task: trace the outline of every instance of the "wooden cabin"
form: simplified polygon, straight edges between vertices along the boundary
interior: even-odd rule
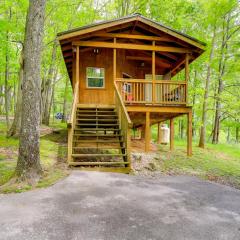
[[[69,165],[91,167],[95,166],[100,167],[108,166],[120,171],[129,171],[131,164],[130,156],[131,150],[131,128],[142,128],[145,140],[145,152],[149,151],[151,136],[151,125],[170,120],[170,149],[173,150],[174,140],[174,118],[183,115],[187,116],[187,155],[192,155],[192,108],[188,104],[189,64],[197,58],[204,52],[205,44],[187,35],[162,25],[139,14],[135,14],[114,20],[100,22],[57,34],[73,90],[73,102],[71,115],[68,126],[68,159]],[[184,69],[185,73],[185,80],[176,80],[175,75]]]

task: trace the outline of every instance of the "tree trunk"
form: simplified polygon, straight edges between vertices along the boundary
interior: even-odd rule
[[[227,143],[231,142],[230,141],[230,127],[228,127],[227,130]]]
[[[2,96],[4,95],[4,91],[3,88],[4,90],[3,86],[0,86],[0,115],[2,115],[4,110],[2,109],[4,102],[4,98]],[[1,73],[0,75],[1,77]]]
[[[63,115],[62,122],[67,122],[67,118],[66,109],[67,105],[66,107],[67,103],[67,97],[68,83],[69,82],[68,78],[66,78],[65,85],[64,95],[63,108]]]
[[[20,55],[20,61],[19,78],[18,89],[17,98],[14,115],[14,119],[10,129],[9,129],[8,133],[8,137],[13,136],[18,136],[20,132],[21,121],[22,103],[22,90],[23,74],[23,48]]]
[[[239,126],[236,126],[236,143],[239,143]]]
[[[30,184],[36,184],[40,177],[42,170],[40,163],[40,157],[39,140],[40,134],[39,130],[40,124],[40,84],[41,50],[43,35],[44,18],[45,8],[45,0],[29,1],[29,8],[26,21],[24,45],[24,65],[22,91],[22,116],[19,147],[19,153],[17,165],[15,173],[19,181],[26,181]]]
[[[9,79],[9,56],[8,47],[9,35],[9,31],[7,31],[6,36],[6,48],[5,65],[5,74],[4,89],[5,95],[4,93],[5,99],[4,97],[5,105],[5,111],[6,121],[7,129],[8,131],[10,123],[9,120],[9,89],[8,83]]]
[[[213,144],[217,144],[219,141],[220,124],[221,116],[221,107],[222,109],[221,102],[221,96],[224,87],[223,78],[225,71],[226,57],[228,46],[227,42],[228,38],[229,28],[230,18],[229,14],[225,17],[226,21],[226,22],[224,20],[223,26],[223,34],[222,38],[221,51],[219,63],[218,76],[218,85],[216,99],[216,107],[214,123],[213,132],[212,142]]]
[[[197,75],[197,70],[194,71],[194,75],[193,86],[194,90],[192,102],[192,121],[193,119],[192,124],[192,136],[195,137],[195,131],[196,133],[195,124],[195,109],[196,95],[196,91],[197,85],[196,87]]]
[[[49,125],[50,113],[51,107],[52,89],[54,74],[54,69],[56,58],[57,44],[57,40],[55,40],[53,45],[52,54],[51,64],[50,65],[46,83],[45,84],[45,85],[42,98],[43,105],[42,114],[42,123],[48,126]]]
[[[209,58],[207,69],[207,73],[205,87],[204,97],[203,101],[202,114],[202,121],[200,131],[199,147],[203,148],[205,147],[206,137],[206,129],[207,111],[207,101],[208,99],[211,73],[211,66],[214,54],[215,41],[216,37],[216,26],[214,26],[214,30],[213,32],[211,48]]]
[[[55,85],[57,81],[58,69],[56,69],[55,72],[53,79],[53,83],[51,88],[52,88],[51,94],[51,98],[48,110],[48,125],[50,120],[51,111],[53,104],[54,100],[55,86]]]
[[[181,118],[177,121],[179,121],[179,138],[182,139],[184,138],[184,127],[183,120]]]

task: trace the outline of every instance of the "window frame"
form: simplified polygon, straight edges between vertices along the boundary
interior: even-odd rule
[[[101,67],[88,67],[90,66],[86,67],[86,88],[89,89],[105,89],[105,68]],[[103,69],[103,77],[88,77],[88,76],[87,72],[88,68],[92,68]],[[89,78],[91,79],[98,78],[103,80],[103,86],[101,87],[95,87],[97,86],[93,87],[89,86]]]

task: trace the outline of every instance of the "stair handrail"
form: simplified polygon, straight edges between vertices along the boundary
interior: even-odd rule
[[[73,125],[76,112],[77,105],[79,96],[79,81],[78,81],[75,83],[74,92],[72,104],[72,106],[70,118],[67,123],[68,125],[68,127],[72,127]]]
[[[133,125],[131,120],[128,114],[127,110],[125,106],[122,98],[117,87],[116,82],[114,82],[115,98],[115,103],[119,121],[120,128],[122,133],[125,145],[125,153],[127,158],[127,162],[130,164],[126,165],[130,168],[131,168],[131,158],[130,151],[131,139],[131,130]]]
[[[72,105],[71,114],[70,118],[67,123],[68,131],[68,162],[70,163],[72,160],[72,151],[73,137],[73,133],[75,125],[76,117],[77,104],[79,99],[79,82],[78,80],[75,84],[73,91],[74,92],[73,96],[73,100]]]
[[[125,105],[122,98],[120,93],[119,92],[116,82],[114,82],[115,98],[117,98],[120,104],[119,104],[122,109],[122,111],[124,114],[127,121],[129,127],[132,128],[133,124],[129,116]],[[115,102],[116,104],[116,101]]]

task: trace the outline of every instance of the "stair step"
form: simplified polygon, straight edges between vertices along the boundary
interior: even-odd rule
[[[97,124],[98,128],[100,126],[119,126],[119,124],[117,123],[113,123],[109,124],[108,122],[108,124],[106,123],[102,124],[104,123],[97,123],[99,124],[93,123],[77,123],[74,125],[79,126],[96,126]]]
[[[94,121],[107,122],[114,122],[112,121],[116,122],[118,120],[116,119],[89,119],[85,118],[87,119],[83,118],[76,118],[77,121],[92,121],[90,122]]]
[[[85,171],[94,171],[107,172],[111,172],[122,173],[129,174],[131,172],[131,168],[127,166],[123,167],[116,166],[111,167],[107,166],[106,167],[102,166],[87,166],[89,167],[83,166],[78,166],[76,165],[77,168],[75,169],[82,171],[80,170]],[[75,165],[71,166],[74,167],[74,166]]]
[[[81,154],[72,154],[72,157],[75,157],[73,158],[78,157],[107,157],[109,156],[114,157],[119,156],[123,157],[121,156],[126,156],[126,154],[110,153],[91,153],[87,154],[83,153]]]
[[[92,165],[90,166],[101,165],[127,165],[130,163],[128,162],[70,162],[69,165],[75,166],[80,165],[85,166]]]
[[[115,110],[115,108],[90,108],[92,107],[87,108],[83,108],[77,107],[77,111],[95,111],[99,112],[104,111],[102,112],[106,111],[109,112],[110,111],[114,112]]]
[[[93,150],[93,149],[98,150],[108,150],[112,149],[110,150],[115,149],[125,149],[125,147],[115,146],[101,146],[93,147],[89,147],[85,146],[87,147],[73,147],[74,150],[90,149]]]
[[[75,133],[72,135],[76,136],[80,136],[91,137],[123,137],[123,135],[119,134],[113,135],[115,134],[91,134],[85,133],[87,134],[81,134]]]
[[[110,114],[112,115],[108,114],[109,115],[105,114],[86,114],[78,113],[76,114],[82,116],[87,117],[85,116],[94,117],[117,117],[117,115],[115,114]]]
[[[76,128],[73,130],[80,131],[121,131],[121,129],[107,128]]]
[[[117,115],[115,111],[76,111],[76,114],[80,114],[91,115]]]
[[[79,140],[73,140],[73,143],[79,143],[77,142],[82,143],[120,143],[124,141],[122,140],[111,140],[113,139],[109,140],[95,139],[93,140],[89,139],[91,140],[87,139],[81,139]]]

